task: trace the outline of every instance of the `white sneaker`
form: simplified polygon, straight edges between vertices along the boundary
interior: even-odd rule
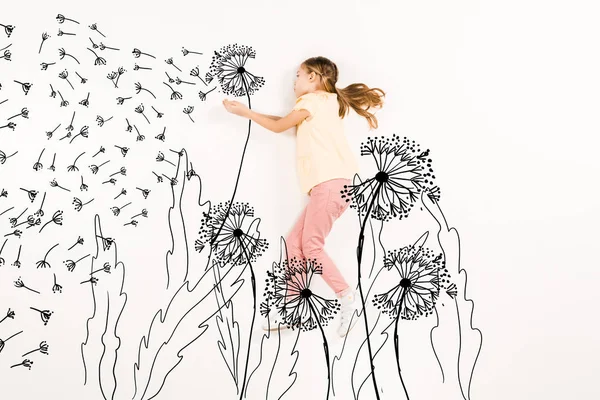
[[[281,331],[287,329],[288,329],[287,325],[282,321],[280,316],[278,315],[274,315],[276,316],[270,318],[266,317],[263,318],[262,327],[263,331],[277,331],[278,329]]]
[[[354,326],[358,322],[359,318],[357,313],[354,312],[358,310],[360,302],[356,300],[357,292],[353,290],[349,293],[339,299],[341,303],[341,307],[340,312],[341,316],[340,320],[340,324],[338,328],[338,335],[343,338]]]

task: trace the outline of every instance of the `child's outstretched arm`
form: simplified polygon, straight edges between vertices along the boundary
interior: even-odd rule
[[[236,101],[230,101],[226,99],[222,101],[226,109],[233,114],[248,118],[257,123],[263,127],[276,133],[281,133],[295,126],[310,115],[309,111],[304,109],[298,110],[294,110],[284,117],[272,116],[255,112],[244,105]]]

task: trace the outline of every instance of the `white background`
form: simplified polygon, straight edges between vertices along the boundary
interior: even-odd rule
[[[230,1],[106,2],[55,1],[20,4],[13,2],[1,5],[0,23],[15,25],[14,48],[20,40],[31,42],[32,71],[38,71],[37,45],[41,31],[56,32],[55,14],[62,13],[87,25],[95,22],[107,37],[106,44],[127,50],[134,47],[181,58],[181,46],[205,53],[196,63],[206,71],[212,51],[230,43],[250,44],[258,54],[248,67],[267,82],[251,99],[254,111],[284,116],[294,104],[293,81],[300,61],[321,54],[336,62],[340,71],[338,88],[358,81],[387,92],[385,107],[377,113],[380,135],[404,134],[431,151],[445,217],[460,233],[462,265],[469,273],[468,297],[475,301],[473,325],[483,331],[483,347],[474,371],[471,399],[591,399],[600,397],[597,382],[600,347],[597,337],[600,267],[596,253],[600,220],[597,178],[600,169],[596,154],[599,148],[600,60],[598,53],[598,5],[591,1],[439,1],[417,2],[379,1]],[[261,234],[269,239],[270,249],[257,266],[259,289],[266,269],[278,256],[279,236],[286,234],[309,198],[300,192],[294,171],[294,131],[276,135],[254,124],[236,199],[251,202],[261,220]],[[232,192],[248,122],[225,112],[221,102],[225,95],[215,92],[198,108],[195,125],[182,123],[170,130],[172,148],[187,147],[209,199],[228,199]],[[77,400],[81,379],[77,358],[88,309],[84,308],[72,322],[75,346],[52,353],[29,371],[12,369],[10,377],[0,372],[2,399],[33,399],[44,394]],[[201,356],[184,362],[170,378],[161,396],[220,398],[218,387],[232,385],[220,358],[207,367]],[[153,261],[139,246],[156,246],[143,240],[138,228],[130,251],[123,249],[124,264],[133,266],[133,260],[146,260],[132,268],[129,305],[141,310],[129,316],[135,343],[162,302],[147,293],[161,283],[141,282],[144,267]],[[354,245],[359,229],[351,209],[335,225],[326,247],[350,281],[355,275]],[[311,385],[310,374],[322,380],[324,372],[321,339],[315,331],[302,347],[298,370],[313,363],[321,369],[307,369],[287,398],[323,398],[323,384]],[[34,161],[42,147],[14,133],[0,132],[0,148],[13,147]],[[360,142],[370,135],[366,121],[352,114],[346,121],[348,137],[358,157]],[[0,313],[14,298],[13,276],[0,270]],[[18,178],[3,172],[0,165],[0,187],[15,185]],[[213,339],[194,344],[193,355],[215,346]],[[198,368],[223,368],[202,382]],[[24,385],[33,375],[44,390]],[[134,352],[137,343],[124,344],[123,352]],[[0,49],[10,42],[0,33]],[[427,376],[412,386],[427,385]],[[370,162],[360,159],[365,171]],[[388,242],[394,246],[391,227]],[[0,81],[5,82],[0,61]],[[239,295],[250,300],[248,290]],[[331,341],[339,340],[330,329]],[[394,364],[385,373],[394,374]]]

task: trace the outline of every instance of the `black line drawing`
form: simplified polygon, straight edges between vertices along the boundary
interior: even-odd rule
[[[77,137],[81,136],[85,138],[88,138],[88,128],[90,128],[86,125],[84,126],[82,126],[79,133],[72,138],[70,142],[71,144]]]
[[[188,106],[183,109],[183,112],[188,115],[188,116],[192,122],[196,122],[191,118],[191,113],[194,109],[194,107],[192,106]]]
[[[96,57],[94,61],[94,65],[106,65],[106,60],[102,57],[98,56],[92,49],[88,48],[87,49],[93,53],[95,57]]]
[[[21,117],[27,119],[29,118],[29,112],[27,108],[28,107],[25,107],[21,109],[20,113],[14,115],[6,119],[9,120],[16,117]]]
[[[30,288],[24,284],[20,277],[14,282],[14,286],[18,288],[24,288],[29,290],[35,293],[40,294],[40,292],[36,290]]]
[[[101,153],[105,153],[105,149],[102,145],[100,148],[92,157],[93,158],[97,155]],[[97,117],[100,118],[102,117]],[[112,117],[111,118],[112,120]]]
[[[28,367],[26,368],[31,369],[31,367],[33,363],[34,362],[28,359],[26,359],[22,361],[22,362],[11,366],[10,368],[13,368],[19,366]]]
[[[73,86],[68,79],[68,72],[66,69],[64,70],[58,74],[59,78],[60,78],[66,81],[69,85],[74,91],[74,87]],[[61,57],[64,57],[65,53],[64,54],[64,49],[61,49]]]
[[[94,24],[89,25],[89,28],[92,30],[96,31],[101,35],[104,37],[106,36],[100,32],[97,28],[97,24],[96,23],[92,23]]]
[[[73,22],[77,24],[79,24],[80,23],[72,19],[67,18],[63,15],[62,14],[58,14],[56,17],[56,19],[59,24],[63,24],[65,22],[63,21],[68,21]]]
[[[60,123],[51,131],[46,131],[46,135],[48,138],[48,140],[52,138],[53,135],[56,130],[57,129],[59,128],[61,124]],[[56,153],[55,154],[56,156]]]
[[[115,200],[120,197],[120,196],[125,195],[127,194],[127,190],[124,188],[122,188],[120,192],[117,196],[114,197],[114,201]]]
[[[162,113],[158,111],[153,107],[155,106],[152,106],[152,108],[156,113],[157,111],[157,118],[162,118],[164,114],[165,113]]]
[[[76,70],[75,74],[81,79],[81,84],[85,84],[87,82],[87,78],[82,77]]]
[[[22,188],[19,189],[27,192],[29,200],[33,203],[34,202],[36,197],[39,192],[36,190],[30,190]]]
[[[48,355],[49,353],[48,354],[49,347],[46,341],[42,341],[39,345],[39,347],[26,353],[21,356],[24,357],[35,352],[39,352],[38,351],[42,354]]]
[[[7,312],[5,317],[0,320],[0,323],[4,322],[7,319],[14,319],[16,313],[9,308]]]
[[[93,174],[97,174],[100,168],[101,167],[109,162],[110,162],[110,159],[99,165],[95,165],[95,164],[89,166],[89,167]],[[119,146],[114,146],[117,147]]]
[[[141,191],[144,198],[145,199],[147,199],[148,195],[150,194],[151,190],[147,189],[142,189],[138,187],[136,187],[136,189]]]
[[[72,250],[76,245],[82,245],[84,243],[84,239],[80,236],[78,236],[78,238],[74,244],[70,247],[69,246],[68,251]]]
[[[126,176],[127,171],[126,167],[122,167],[119,169],[120,170],[109,175],[109,177],[120,174],[121,175]]]
[[[4,340],[0,339],[0,354],[4,349],[7,341],[23,332],[24,331],[19,331],[19,332],[12,335],[6,339]],[[13,317],[9,317],[11,318],[14,318],[14,314],[13,312]]]
[[[59,184],[58,183],[54,177],[52,181],[50,181],[50,186],[53,187],[57,187],[66,191],[70,192],[71,190],[62,186]]]
[[[45,255],[43,259],[37,262],[36,263],[37,268],[51,268],[51,266],[46,260],[49,254],[53,249],[59,245],[59,243],[57,243],[48,250]]]
[[[72,58],[79,64],[80,64],[79,60],[72,55],[67,53],[66,53],[64,48],[60,48],[59,51],[59,56],[62,61],[66,55]],[[66,80],[73,89],[75,89],[74,88],[67,78],[69,73],[65,70],[59,74],[59,77]]]
[[[75,159],[72,164],[67,167],[67,170],[68,172],[79,171],[78,167],[76,165],[77,160],[84,154],[85,154],[85,150],[84,152],[80,153]],[[82,184],[83,182],[83,176],[82,178]]]
[[[82,174],[81,177],[80,191],[87,191],[88,189],[88,185],[84,183],[83,176]]]
[[[27,82],[25,83],[20,82],[16,80],[12,80],[15,82],[21,85],[21,87],[25,95],[27,95],[29,91],[33,85],[33,84]]]
[[[28,210],[28,207],[27,206],[17,217],[13,217],[9,218],[9,223],[11,224],[11,228],[15,228],[16,227],[18,223],[18,219]]]
[[[136,94],[138,94],[143,90],[148,92],[149,93],[156,99],[156,96],[149,90],[145,88],[143,88],[139,82],[136,82],[135,85]]]
[[[144,108],[143,104],[142,102],[139,106],[134,109],[136,113],[142,114],[147,121],[149,123],[150,123],[149,119],[146,117],[144,113],[143,114]]]
[[[4,266],[5,263],[5,259],[2,257],[2,253],[6,244],[8,241],[8,239],[5,239],[4,242],[0,248],[0,267]]]
[[[64,261],[63,262],[67,268],[69,272],[73,272],[77,264],[77,263],[91,255],[89,254],[88,254],[84,256],[75,261],[69,259]]]
[[[90,93],[89,91],[85,99],[82,100],[78,103],[86,107],[90,106],[89,105],[89,97]]]
[[[0,23],[0,27],[3,27],[5,32],[9,38],[11,38],[10,37],[12,33],[15,28],[15,26],[11,25],[5,25]]]
[[[164,82],[162,83],[164,84],[171,89],[171,93],[170,98],[172,100],[177,100],[182,99],[182,95],[180,92],[176,91],[168,84]]]
[[[83,206],[85,206],[95,200],[93,199],[85,203],[83,203],[79,198],[75,197],[73,199],[74,209],[79,212],[80,211],[82,210]]]
[[[38,158],[37,162],[34,163],[33,168],[36,171],[38,171],[43,168],[43,166],[40,162],[42,155],[45,150],[45,147],[41,152]]]
[[[55,62],[49,63],[44,62],[40,63],[41,66],[41,70],[47,70],[48,66],[56,64]],[[53,90],[52,93],[50,97],[55,97],[55,93]],[[59,37],[60,35],[60,29],[59,31]]]
[[[12,154],[7,156],[5,152],[1,150],[0,151],[0,164],[4,164],[8,158],[12,157],[18,153],[18,151],[16,151]]]
[[[52,222],[58,225],[62,225],[63,212],[61,210],[57,210],[53,215],[51,219],[45,224],[42,227],[39,232],[40,232],[40,234],[44,227]]]
[[[53,313],[53,311],[47,310],[40,310],[36,308],[32,307],[29,308],[31,309],[38,312],[40,315],[41,320],[43,321],[44,325],[47,325]]]
[[[122,209],[131,204],[131,202],[130,202],[120,207],[116,207],[116,206],[110,208],[114,215],[114,216],[118,216],[120,213]]]
[[[15,267],[20,268],[21,264],[20,259],[20,257],[22,245],[20,243],[17,255],[17,259],[13,262],[12,266],[17,266]],[[6,234],[5,236],[7,236]]]
[[[55,273],[53,274],[54,278],[54,283],[52,288],[52,292],[55,293],[57,292],[62,293],[62,286],[58,284],[56,279],[56,275]]]
[[[152,55],[142,52],[139,49],[135,48],[134,49],[132,52],[135,58],[139,58],[141,55],[145,55],[151,57],[155,59],[156,57]]]

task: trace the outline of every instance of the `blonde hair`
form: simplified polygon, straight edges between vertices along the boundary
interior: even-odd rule
[[[368,111],[371,108],[381,108],[383,104],[383,97],[385,97],[385,92],[379,88],[370,88],[366,85],[362,83],[357,83],[351,84],[343,88],[336,88],[335,85],[338,79],[338,69],[335,63],[325,57],[319,56],[306,59],[301,65],[308,73],[315,72],[320,78],[321,85],[325,91],[332,93],[336,93],[339,105],[339,116],[343,118],[351,107],[359,115],[367,119],[371,129],[376,129],[378,126],[378,121],[374,114]]]

